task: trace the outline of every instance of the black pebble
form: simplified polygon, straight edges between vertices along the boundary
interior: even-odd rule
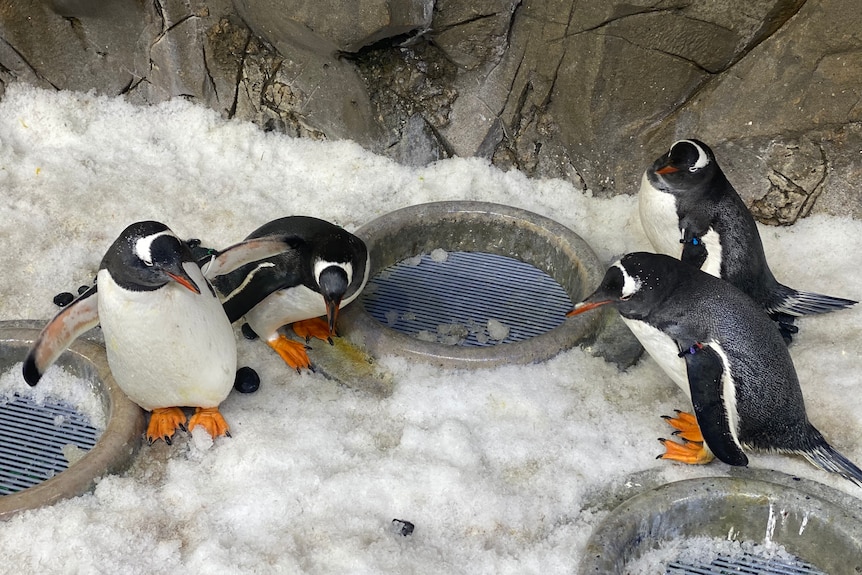
[[[259,337],[250,326],[248,323],[244,323],[241,327],[241,331],[244,337],[249,340],[255,340]]]
[[[412,534],[415,528],[414,524],[408,521],[396,519],[393,519],[392,522],[393,527],[396,533],[404,536],[408,536]]]
[[[87,291],[90,287],[91,286],[85,285],[80,285],[78,289],[78,294],[80,295]]]
[[[234,387],[239,393],[252,393],[258,390],[260,385],[260,378],[256,371],[250,367],[245,366],[237,369]]]
[[[56,295],[53,299],[54,304],[60,307],[64,307],[70,304],[75,298],[73,294],[69,292],[63,292]]]

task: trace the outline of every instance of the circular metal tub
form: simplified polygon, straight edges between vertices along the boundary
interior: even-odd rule
[[[115,383],[109,369],[104,347],[94,342],[79,338],[58,359],[57,364],[68,372],[90,384],[100,399],[107,424],[93,447],[66,469],[52,477],[20,491],[0,496],[0,518],[7,518],[20,511],[51,504],[62,499],[77,496],[92,490],[98,477],[124,470],[130,463],[141,443],[145,422],[144,412],[128,399]],[[40,322],[22,321],[18,322],[0,322],[0,372],[4,373],[17,363],[23,361],[30,347],[40,333]],[[27,441],[27,429],[19,440]],[[42,448],[33,446],[36,451]]]
[[[577,302],[590,293],[603,277],[604,270],[595,254],[586,242],[568,228],[550,219],[514,207],[482,202],[451,201],[416,205],[389,213],[365,225],[354,233],[368,245],[371,261],[371,278],[405,260],[437,251],[491,254],[523,262],[551,277],[565,292],[572,302]],[[560,311],[560,324],[540,334],[519,341],[481,346],[448,345],[434,341],[426,341],[395,330],[374,318],[365,306],[369,293],[365,293],[360,299],[343,310],[339,322],[343,335],[373,356],[396,354],[429,362],[444,367],[487,367],[512,363],[523,364],[542,361],[576,345],[591,340],[605,320],[603,313],[591,314],[565,319],[565,311]],[[457,293],[463,288],[456,282],[438,287],[444,295]],[[493,290],[496,282],[492,276],[488,283],[488,290]],[[446,297],[441,297],[442,305],[446,305]]]
[[[780,562],[762,570],[742,563],[761,564],[757,558],[733,560],[727,568],[736,569],[728,571],[703,563],[686,561],[684,566],[668,562],[666,573],[807,573],[849,574],[862,572],[862,502],[826,486],[773,472],[759,474],[762,478],[717,477],[686,480],[663,485],[643,492],[622,503],[595,531],[588,542],[579,570],[580,575],[629,573],[631,566],[646,554],[665,544],[696,538],[710,538],[750,543],[755,546],[773,543],[782,546],[795,560],[786,563]]]

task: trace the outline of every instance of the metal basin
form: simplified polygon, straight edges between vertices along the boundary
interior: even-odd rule
[[[568,228],[550,219],[514,207],[482,202],[438,202],[408,207],[386,214],[354,232],[368,244],[372,263],[370,287],[378,280],[385,280],[393,266],[423,254],[462,252],[505,257],[532,266],[533,270],[548,276],[573,303],[579,301],[598,285],[605,270],[588,244]],[[560,308],[558,324],[537,335],[530,334],[498,345],[453,345],[417,338],[392,328],[369,312],[369,300],[375,297],[374,289],[367,289],[360,299],[344,309],[339,321],[341,334],[373,356],[399,354],[445,367],[487,367],[513,363],[524,364],[542,361],[578,344],[590,341],[607,319],[602,313],[565,319],[565,308]],[[429,266],[432,275],[426,278],[418,277],[415,289],[423,289],[434,283],[435,294],[426,299],[437,302],[445,314],[447,306],[470,305],[457,271],[444,279]],[[503,309],[512,295],[496,293],[511,273],[508,268],[496,272],[486,263],[471,264],[468,260],[463,269],[480,267],[489,274],[476,298],[491,300],[495,297],[501,298],[497,311],[503,318],[519,311]],[[529,304],[541,307],[547,304],[540,297]]]
[[[723,570],[688,560],[685,565],[668,564],[665,573],[750,573],[803,573],[854,574],[862,572],[862,501],[820,484],[795,478],[777,472],[759,473],[761,478],[721,477],[685,480],[649,489],[624,502],[598,527],[589,540],[579,570],[580,574],[621,574],[630,572],[627,568],[647,553],[666,543],[701,537],[761,544],[774,543],[782,546],[795,559],[778,568],[774,563],[768,571],[749,566],[743,567],[743,563],[758,564],[756,558],[744,558]]]
[[[119,472],[127,468],[141,443],[145,422],[144,412],[127,398],[114,382],[109,370],[104,348],[95,342],[79,339],[58,359],[57,365],[89,384],[100,399],[107,424],[93,447],[64,470],[45,480],[19,491],[0,497],[0,518],[7,518],[20,511],[51,504],[62,499],[78,496],[92,489],[97,479],[105,475]],[[38,336],[41,322],[22,321],[18,322],[0,322],[0,371],[5,372],[24,358],[29,348]],[[20,447],[16,450],[32,452],[36,456],[40,450],[47,449],[45,440],[37,434],[36,425],[21,424],[16,441]]]

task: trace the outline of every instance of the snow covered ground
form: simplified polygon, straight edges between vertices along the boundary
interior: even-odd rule
[[[424,573],[573,573],[590,533],[609,512],[603,503],[609,493],[625,494],[635,474],[650,470],[663,481],[728,473],[723,463],[693,468],[654,459],[662,450],[656,439],[671,432],[659,416],[687,406],[685,397],[649,358],[624,373],[576,348],[542,364],[473,371],[443,371],[390,356],[380,360],[395,376],[395,393],[384,399],[354,391],[314,373],[295,374],[262,343],[238,339],[240,364],[254,366],[264,381],[258,393],[231,395],[221,407],[234,437],[211,440],[199,429],[167,445],[144,446],[130,472],[102,479],[93,493],[19,515],[0,525],[0,573]],[[146,218],[166,222],[177,234],[218,246],[230,245],[267,220],[292,213],[318,216],[352,229],[398,207],[436,200],[480,200],[509,204],[550,217],[579,232],[608,264],[625,252],[649,248],[639,224],[634,196],[598,200],[562,181],[532,180],[517,172],[503,173],[476,159],[451,159],[419,170],[400,166],[348,142],[313,142],[265,132],[180,100],[142,109],[115,99],[10,86],[0,104],[0,320],[52,317],[52,296],[90,282],[107,247],[128,223]],[[800,333],[791,348],[813,423],[849,458],[862,465],[862,305],[850,310],[800,321]],[[791,286],[862,300],[861,221],[813,216],[790,228],[761,228],[773,272]],[[861,498],[862,488],[814,468],[798,457],[753,455],[750,467],[772,469],[819,481]],[[416,524],[409,538],[392,531],[394,517]]]

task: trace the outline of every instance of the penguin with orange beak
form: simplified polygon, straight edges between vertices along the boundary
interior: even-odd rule
[[[321,219],[305,216],[289,216],[270,221],[248,235],[246,241],[276,237],[288,243],[288,249],[275,256],[247,264],[225,274],[202,263],[204,272],[222,296],[224,308],[231,323],[244,317],[253,332],[263,339],[293,369],[311,368],[306,344],[312,337],[330,341],[335,334],[339,309],[357,299],[367,282],[370,266],[367,247],[361,239],[336,225]],[[304,342],[289,338],[279,329],[290,323],[293,330]],[[231,247],[221,253],[229,256]]]
[[[232,390],[236,369],[236,342],[232,327],[213,288],[203,275],[186,243],[181,240],[164,224],[153,221],[143,221],[129,225],[107,250],[93,285],[58,313],[43,329],[23,362],[23,375],[28,384],[35,386],[48,368],[77,337],[97,325],[101,325],[110,370],[118,385],[133,402],[151,413],[146,435],[150,443],[162,438],[169,444],[177,429],[186,427],[186,417],[181,407],[194,407],[195,412],[188,422],[188,430],[200,424],[213,436],[229,435],[228,426],[217,407]],[[211,268],[226,271],[241,264],[274,254],[285,248],[283,241],[272,240],[245,242],[214,258]]]
[[[745,451],[768,451],[801,455],[819,468],[839,474],[857,485],[862,485],[862,470],[831,446],[807,418],[802,392],[789,352],[776,326],[756,302],[730,284],[666,255],[639,252],[626,255],[610,267],[598,288],[567,315],[576,315],[606,305],[616,308],[624,321],[654,360],[691,399],[694,414],[681,413],[675,418],[667,418],[684,443],[661,440],[667,451],[661,457],[688,463],[707,463],[715,457],[730,465],[743,466],[749,462]]]

